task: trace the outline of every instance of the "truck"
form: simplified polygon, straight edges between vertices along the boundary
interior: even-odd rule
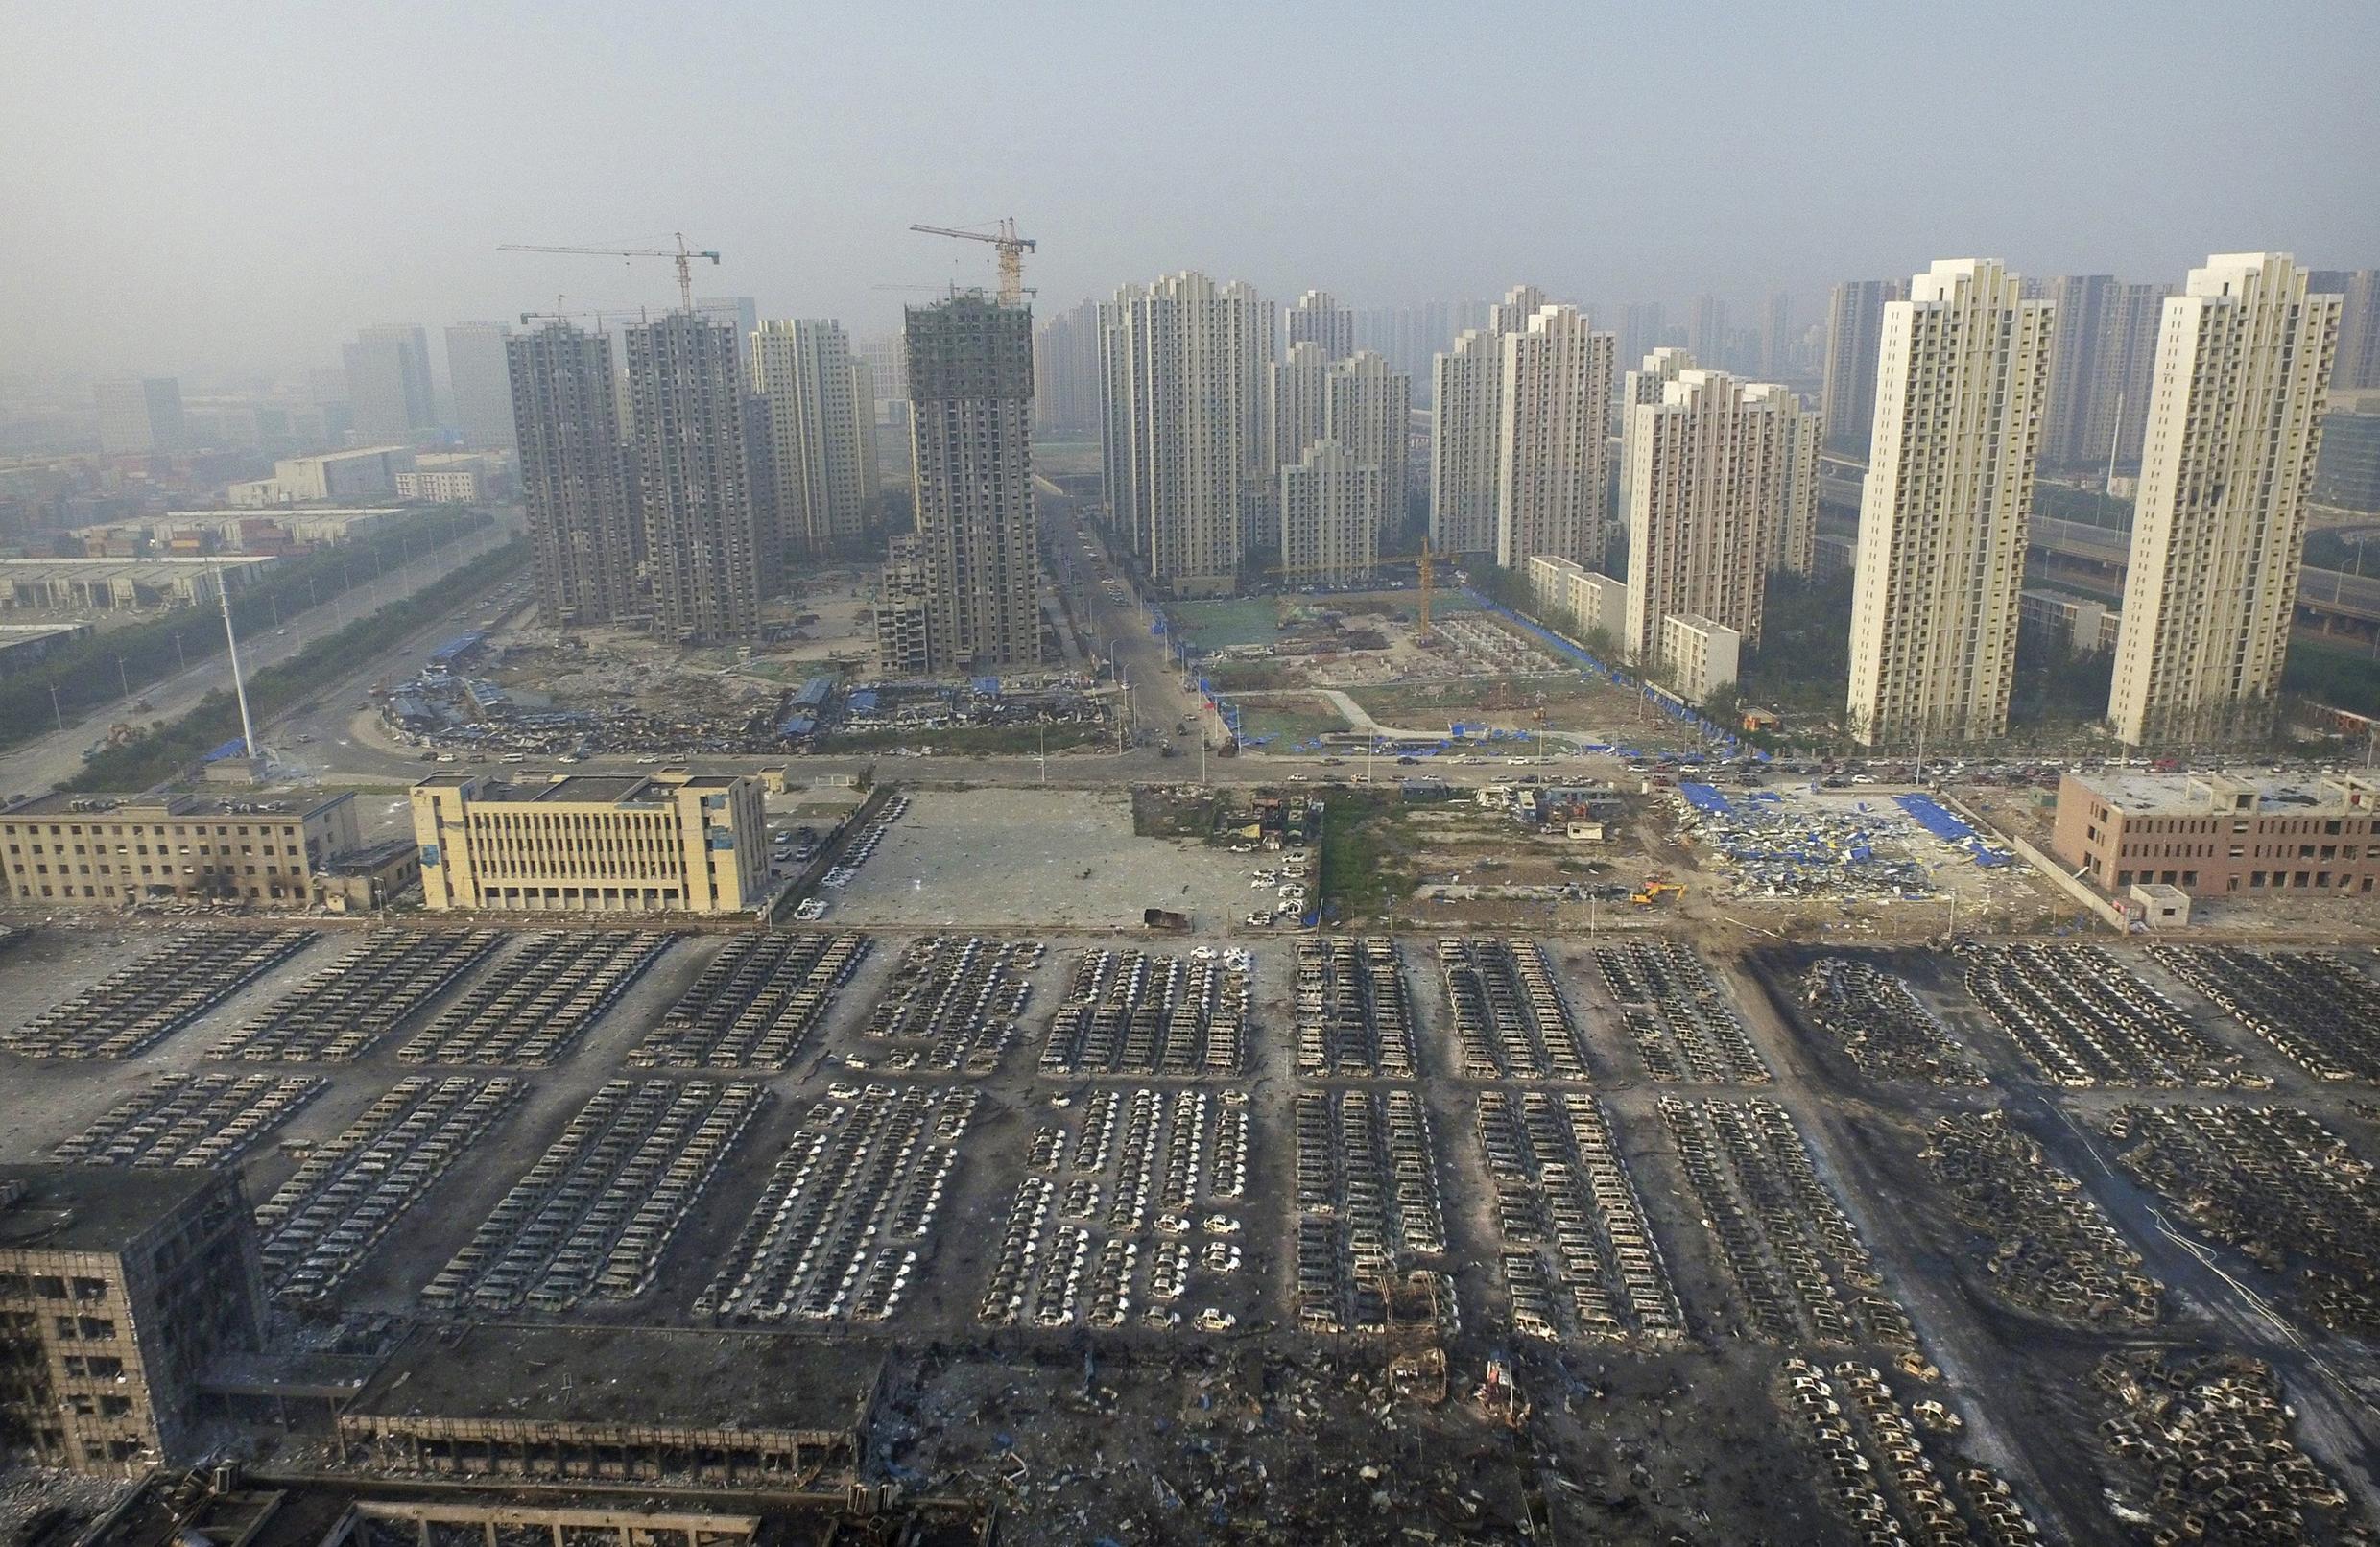
[[[1144,928],[1152,932],[1186,934],[1192,930],[1192,920],[1188,915],[1161,908],[1150,907],[1144,909],[1143,919]]]

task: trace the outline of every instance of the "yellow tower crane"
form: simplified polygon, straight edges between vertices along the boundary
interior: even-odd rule
[[[543,246],[513,244],[501,244],[497,250],[502,251],[637,257],[665,257],[674,259],[682,310],[692,312],[692,270],[693,259],[707,259],[717,266],[722,258],[717,250],[696,250],[688,249],[683,233],[675,233],[677,245],[675,250],[627,250],[571,246]]]
[[[916,232],[988,243],[997,248],[999,271],[999,300],[1006,305],[1019,305],[1023,300],[1022,269],[1023,253],[1036,248],[1035,240],[1018,236],[1014,217],[1004,217],[995,223],[992,232],[915,224],[909,228]]]

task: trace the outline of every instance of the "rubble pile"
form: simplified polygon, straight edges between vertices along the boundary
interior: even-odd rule
[[[52,1154],[59,1160],[96,1165],[146,1167],[227,1166],[320,1095],[329,1083],[321,1077],[211,1072],[196,1075],[175,1072],[159,1075],[142,1090],[112,1107],[75,1136],[60,1143]]]
[[[1202,946],[1190,957],[1160,956],[1136,950],[1090,949],[1081,954],[1064,1002],[1054,1014],[1038,1070],[1045,1076],[1059,1077],[1088,1073],[1170,1077],[1239,1073],[1246,1055],[1243,1039],[1250,1009],[1250,977],[1252,959],[1247,951],[1230,951],[1220,956]]]
[[[892,1068],[983,1074],[992,1073],[1016,1038],[1017,1025],[1031,992],[1027,974],[1040,962],[1046,947],[1035,940],[1001,942],[975,937],[931,936],[915,939],[903,950],[892,979],[862,1028],[863,1036],[901,1044],[887,1061]]]
[[[2270,1083],[2245,1069],[2239,1056],[2220,1048],[2194,1025],[2186,1012],[2127,969],[2106,948],[2084,945],[1962,945],[1966,991],[1987,1010],[2046,1079],[2072,1089],[2105,1085],[2222,1088]]]
[[[2302,1108],[2231,1104],[2209,1107],[2123,1106],[2095,1120],[2117,1148],[2117,1160],[2134,1179],[2161,1194],[2199,1228],[2236,1247],[2269,1272],[2298,1274],[2300,1292],[2312,1315],[2329,1326],[2369,1333],[2380,1330],[2380,1186],[2374,1186],[2372,1164]]]
[[[1797,797],[1775,790],[1732,797],[1708,784],[1681,780],[1677,794],[1680,839],[1708,852],[1703,869],[1730,876],[1729,894],[1739,897],[1817,898],[1839,902],[1924,898],[1939,892],[1924,866],[1908,852],[1909,821],[1901,813]]]
[[[1299,939],[1297,947],[1297,1032],[1298,1075],[1307,1079],[1384,1077],[1411,1080],[1418,1072],[1413,1015],[1394,942],[1384,936],[1357,940],[1334,937]]]
[[[1956,1039],[1904,981],[1865,961],[1830,956],[1812,964],[1803,980],[1803,1001],[1809,1021],[1844,1052],[1863,1074],[1872,1080],[1916,1079],[1942,1084],[1985,1084],[1988,1081],[1978,1058]]]
[[[1689,945],[1670,940],[1635,940],[1593,953],[1603,980],[1622,1010],[1622,1017],[1654,1080],[1674,1083],[1766,1084],[1774,1077],[1706,967]]]
[[[1501,1258],[1516,1331],[1550,1340],[1572,1337],[1669,1347],[1682,1341],[1686,1327],[1678,1297],[1629,1171],[1618,1154],[1607,1114],[1594,1098],[1582,1092],[1524,1091],[1515,1099],[1504,1091],[1487,1090],[1478,1099],[1477,1127],[1496,1194],[1496,1218],[1505,1244]],[[1559,1296],[1547,1288],[1540,1247],[1554,1250]]]
[[[1995,1291],[2012,1303],[2042,1314],[2098,1324],[2151,1326],[2161,1319],[2161,1287],[2143,1272],[2143,1260],[2071,1175],[2048,1163],[2039,1145],[1998,1112],[1951,1114],[1939,1120],[1920,1157],[1959,1219],[1987,1237],[1990,1250],[1986,1265]]]
[[[2380,1083],[2380,986],[2333,953],[2293,953],[2221,946],[2159,946],[2152,951],[2154,959],[2320,1081]]]
[[[695,1314],[744,1322],[888,1319],[897,1307],[921,1256],[981,1093],[975,1087],[878,1084],[860,1090],[845,1087],[813,1106],[793,1133],[717,1274],[695,1300]]]
[[[630,1053],[628,1062],[636,1067],[783,1069],[791,1063],[832,1005],[841,988],[869,954],[871,940],[856,934],[758,934],[735,936],[670,1007],[657,1026]]]
[[[2159,1541],[2291,1542],[2318,1540],[2315,1516],[2336,1523],[2349,1505],[2348,1496],[2292,1441],[2280,1385],[2271,1366],[2242,1355],[2209,1354],[2184,1358],[2153,1348],[2111,1353],[2092,1371],[2091,1381],[2112,1413],[2099,1427],[2099,1440],[2131,1506],[2153,1518]]]
[[[314,940],[315,932],[298,929],[203,929],[174,932],[163,945],[90,988],[0,1035],[0,1045],[12,1053],[35,1058],[122,1059],[135,1057],[182,1028]]]
[[[1526,938],[1445,939],[1438,940],[1438,957],[1451,1007],[1461,1075],[1467,1079],[1550,1079],[1583,1082],[1590,1076],[1584,1046],[1541,945]]]
[[[758,1082],[614,1080],[599,1088],[422,1293],[430,1308],[501,1313],[522,1306],[546,1313],[567,1311],[585,1298],[631,1299],[646,1290],[672,1237],[770,1093]]]
[[[1445,1258],[1447,1248],[1434,1141],[1426,1109],[1418,1091],[1396,1088],[1381,1093],[1350,1088],[1336,1093],[1313,1088],[1297,1092],[1295,1110],[1297,1155],[1296,1299],[1298,1324],[1307,1331],[1377,1333],[1387,1329],[1394,1283]]]
[[[273,1290],[286,1302],[322,1301],[357,1267],[396,1223],[522,1094],[522,1083],[511,1076],[432,1078],[416,1075],[399,1081],[338,1136],[312,1150],[290,1178],[254,1210],[264,1269]]]
[[[503,942],[504,934],[491,930],[471,931],[382,929],[369,932],[362,945],[312,975],[262,1015],[208,1049],[205,1057],[216,1060],[343,1061],[358,1058],[393,1028],[443,993]]]
[[[1752,1331],[1773,1342],[1845,1345],[1865,1340],[1913,1353],[1918,1345],[1909,1316],[1888,1296],[1864,1241],[1816,1173],[1809,1152],[1783,1107],[1764,1097],[1740,1100],[1692,1099],[1664,1095],[1658,1103],[1697,1202],[1719,1245],[1721,1256],[1747,1303]]]
[[[399,1050],[398,1058],[410,1062],[542,1065],[559,1058],[679,937],[663,931],[586,933],[536,932]]]

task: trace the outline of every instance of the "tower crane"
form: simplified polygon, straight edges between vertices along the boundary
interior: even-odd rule
[[[639,257],[667,257],[675,260],[682,310],[693,311],[691,265],[695,259],[707,259],[717,266],[722,258],[717,250],[690,250],[681,232],[675,234],[677,245],[675,250],[627,250],[571,246],[545,246],[512,244],[499,245],[498,250],[504,251]]]
[[[915,224],[910,227],[913,231],[993,244],[998,251],[999,278],[999,299],[1003,305],[1020,305],[1024,293],[1022,282],[1022,261],[1024,252],[1036,249],[1036,240],[1018,236],[1014,217],[1004,217],[995,223],[995,231],[989,232]]]

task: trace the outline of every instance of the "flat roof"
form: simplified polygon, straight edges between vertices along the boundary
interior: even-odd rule
[[[175,575],[193,567],[259,565],[277,562],[277,556],[228,555],[195,557],[161,556],[0,559],[0,565],[47,571],[100,571],[156,570]]]
[[[143,821],[236,818],[240,817],[309,817],[342,801],[353,799],[353,792],[316,790],[258,790],[236,796],[186,795],[114,797],[59,791],[41,795],[0,813],[0,817],[32,816],[67,816],[87,820],[129,819],[136,816]]]
[[[452,1337],[451,1329],[426,1325],[389,1357],[374,1379],[345,1411],[348,1416],[459,1419],[849,1432],[862,1426],[881,1371],[882,1352],[855,1342],[784,1334],[654,1327],[612,1327],[486,1323]]]
[[[2210,782],[2255,795],[2252,815],[2346,813],[2351,809],[2371,810],[2370,806],[2351,808],[2336,794],[2334,777],[2130,773],[2116,774],[2071,774],[2066,775],[2114,808],[2132,816],[2210,811],[2205,799],[2191,787]]]
[[[0,1191],[10,1182],[23,1182],[26,1192],[13,1204],[0,1209],[0,1249],[108,1252],[118,1250],[219,1181],[219,1174],[206,1168],[143,1168],[54,1165],[0,1165]]]

